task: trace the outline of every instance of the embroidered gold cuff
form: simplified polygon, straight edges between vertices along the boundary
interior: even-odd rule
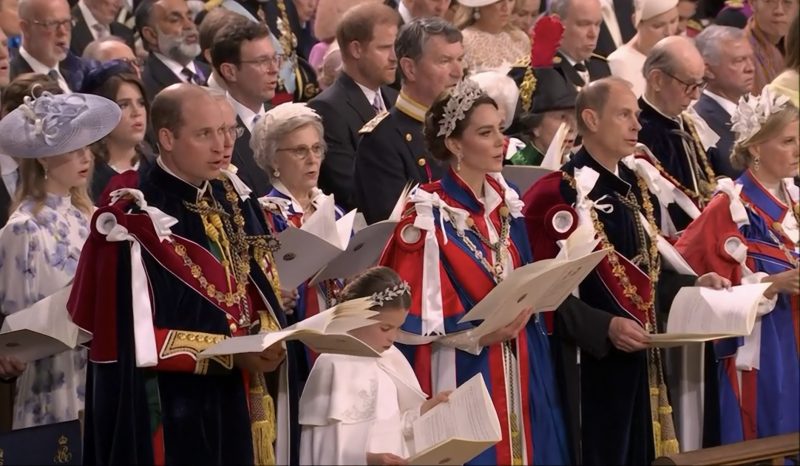
[[[168,334],[159,355],[162,360],[181,355],[185,355],[190,357],[196,361],[195,374],[207,374],[210,361],[214,361],[224,368],[229,370],[233,368],[233,355],[215,356],[211,358],[198,361],[197,354],[210,347],[224,340],[227,336],[220,334],[213,334],[200,332],[177,330],[171,330]]]

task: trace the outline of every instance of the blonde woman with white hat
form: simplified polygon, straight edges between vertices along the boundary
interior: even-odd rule
[[[465,53],[464,63],[470,72],[490,70],[512,65],[530,54],[531,44],[529,36],[511,23],[511,15],[515,0],[457,0],[459,5],[453,21],[456,26],[462,30]]]
[[[677,34],[679,18],[678,7],[678,0],[637,0],[634,23],[637,29],[636,35],[628,42],[609,55],[607,60],[612,75],[622,78],[632,83],[634,93],[638,98],[644,93],[646,82],[642,70],[646,57],[654,45],[663,38]]]
[[[25,103],[0,120],[0,152],[20,159],[20,185],[17,191],[17,207],[0,233],[0,306],[6,315],[25,309],[44,298],[60,290],[71,282],[76,271],[82,247],[89,234],[89,223],[93,208],[87,192],[87,182],[91,179],[92,156],[88,146],[104,137],[117,127],[121,116],[120,107],[114,102],[98,96],[82,94],[58,95],[42,92],[37,98],[25,97]],[[17,429],[77,419],[84,405],[87,358],[85,349],[77,348],[29,363],[16,382],[13,428]]]

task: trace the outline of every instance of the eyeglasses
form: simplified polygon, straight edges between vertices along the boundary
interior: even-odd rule
[[[287,152],[296,159],[304,161],[308,159],[313,155],[320,158],[324,158],[325,147],[320,144],[315,144],[310,147],[305,145],[288,148],[278,148],[275,152]]]
[[[56,31],[59,27],[63,27],[64,29],[68,31],[72,29],[72,19],[65,19],[61,20],[55,20],[41,21],[33,20],[32,23],[41,27],[50,32]]]
[[[698,90],[702,91],[706,88],[707,84],[704,78],[700,82],[688,83],[673,75],[663,70],[662,71],[663,73],[675,80],[684,86],[684,93],[687,95],[695,94],[693,93]]]
[[[281,54],[277,54],[273,56],[265,56],[257,59],[249,60],[240,60],[239,63],[242,64],[251,64],[256,66],[260,68],[276,67],[280,67],[283,62],[285,55]]]

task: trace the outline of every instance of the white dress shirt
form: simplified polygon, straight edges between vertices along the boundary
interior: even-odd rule
[[[264,116],[266,112],[262,104],[258,114],[239,102],[228,93],[227,96],[235,111],[247,129],[252,135],[255,120]]]
[[[189,83],[188,79],[183,73],[183,69],[186,68],[190,70],[193,74],[198,75],[197,69],[193,60],[189,62],[186,66],[182,65],[176,61],[158,52],[154,52],[155,57],[158,59],[174,73],[180,80],[184,82]]]
[[[733,102],[706,89],[702,92],[716,102],[731,116],[735,114],[737,110],[737,103]]]
[[[386,110],[386,106],[382,96],[379,91],[372,90],[356,82],[359,88],[361,89],[370,105],[372,107],[377,97],[381,108],[378,112]]]
[[[44,74],[49,76],[50,71],[55,71],[58,76],[58,86],[67,94],[71,94],[72,92],[60,71],[58,66],[51,68],[42,63],[31,55],[22,45],[19,50],[22,57],[29,65],[34,73]]]

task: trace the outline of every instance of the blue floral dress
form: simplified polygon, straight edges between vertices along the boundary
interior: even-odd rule
[[[48,195],[41,210],[35,216],[32,211],[34,202],[26,200],[14,211],[5,227],[0,230],[0,310],[6,315],[22,310],[66,286],[74,276],[82,247],[89,233],[89,218],[72,205],[70,198]],[[77,419],[79,411],[83,409],[84,403],[87,357],[85,349],[79,348],[30,363],[16,382],[13,425],[16,429]]]

